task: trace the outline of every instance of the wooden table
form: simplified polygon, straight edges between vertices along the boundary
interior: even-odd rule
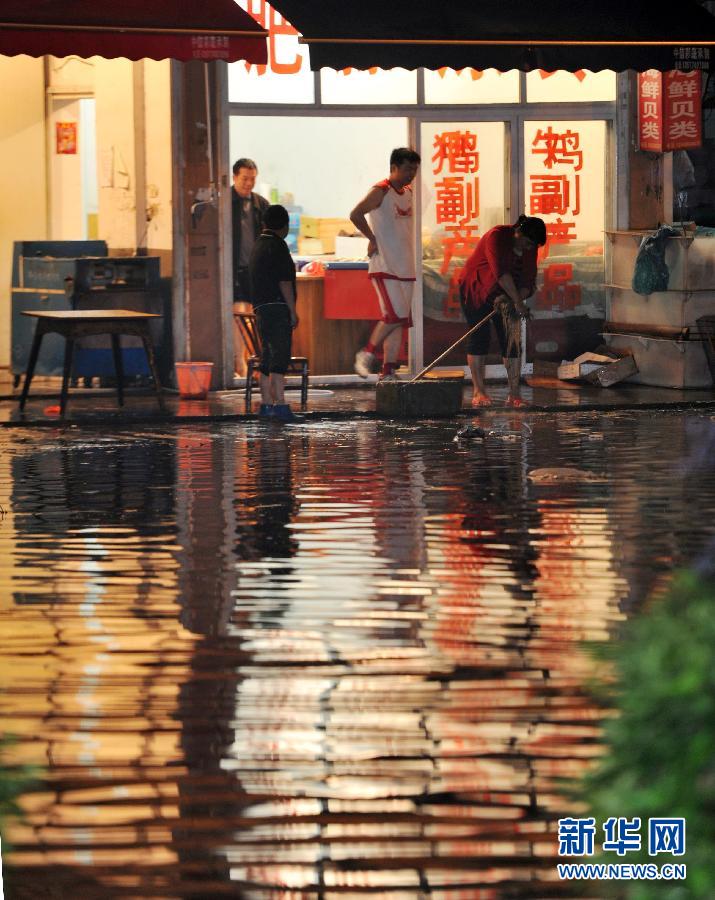
[[[38,319],[19,405],[20,410],[24,409],[43,337],[49,333],[58,333],[66,339],[60,403],[60,415],[64,416],[68,395],[68,385],[71,372],[74,344],[76,340],[90,335],[109,334],[111,339],[117,386],[118,404],[123,407],[123,367],[119,337],[123,334],[136,336],[142,340],[154,382],[160,409],[164,409],[162,392],[157,370],[153,345],[149,330],[149,320],[162,317],[157,314],[118,309],[63,311],[26,311],[21,314]]]

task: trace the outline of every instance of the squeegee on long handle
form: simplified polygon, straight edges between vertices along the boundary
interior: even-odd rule
[[[495,316],[498,310],[494,309],[491,313],[470,329],[446,350],[412,379],[406,383],[411,384],[418,380],[431,370],[445,357],[468,337],[488,322],[491,318]]]

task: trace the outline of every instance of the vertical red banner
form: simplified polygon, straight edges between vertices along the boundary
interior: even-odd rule
[[[664,149],[668,151],[698,147],[702,145],[702,70],[676,71],[666,72],[663,77],[663,103]]]
[[[650,70],[638,74],[638,149],[657,152],[662,152],[664,143],[663,102],[663,94],[662,73],[656,70]]]
[[[638,119],[639,149],[658,152],[699,147],[702,143],[702,70],[684,71],[677,70],[661,73],[652,69],[638,75]]]

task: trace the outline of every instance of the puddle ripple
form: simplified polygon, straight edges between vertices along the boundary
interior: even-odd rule
[[[556,779],[581,773],[598,754],[600,713],[583,689],[592,667],[581,641],[607,638],[674,569],[707,553],[715,532],[714,457],[701,451],[713,438],[713,422],[684,414],[643,414],[534,417],[527,430],[507,419],[477,441],[454,441],[454,423],[320,423],[283,429],[246,424],[90,436],[59,430],[51,436],[13,430],[0,435],[0,612],[2,632],[0,730],[19,738],[6,757],[42,767],[41,790],[21,797],[25,818],[10,829],[5,879],[8,897],[261,898],[317,897],[462,898],[565,896],[555,876],[555,819],[567,809]]]

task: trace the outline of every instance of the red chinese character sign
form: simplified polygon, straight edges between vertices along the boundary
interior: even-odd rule
[[[655,70],[650,70],[638,74],[638,121],[639,149],[649,151],[662,152],[663,146],[663,123],[662,82],[661,73]]]
[[[638,75],[638,129],[640,150],[660,152],[699,147],[702,143],[702,74],[701,70],[660,72],[652,69]]]
[[[297,30],[264,0],[238,0],[239,5],[269,32],[267,65],[257,65],[244,62],[229,64],[228,77],[229,102],[268,102],[310,104],[314,103],[314,78],[309,64],[308,47],[299,44]]]
[[[601,121],[552,121],[548,122],[526,122],[524,128],[526,214],[544,218],[547,231],[547,243],[539,253],[540,275],[536,299],[530,303],[537,319],[578,315],[599,320],[605,317],[603,238],[605,210],[605,123]]]
[[[269,32],[267,65],[255,65],[239,61],[228,66],[228,93],[230,102],[245,103],[313,104],[315,99],[314,74],[310,68],[308,47],[299,43],[299,32],[265,0],[238,0],[240,6]],[[417,99],[417,72],[398,68],[387,70],[373,68],[366,71],[347,69],[339,71],[323,69],[320,74],[322,101],[328,103],[361,104],[415,104]]]
[[[464,327],[460,305],[458,283],[464,264],[484,232],[494,225],[504,223],[506,178],[505,163],[507,158],[505,126],[503,122],[426,123],[422,125],[421,138],[422,164],[421,168],[424,342],[425,358],[437,355],[463,333]]]
[[[702,70],[688,71],[671,71],[664,74],[664,127],[665,149],[669,151],[673,150],[700,147],[702,142]]]

